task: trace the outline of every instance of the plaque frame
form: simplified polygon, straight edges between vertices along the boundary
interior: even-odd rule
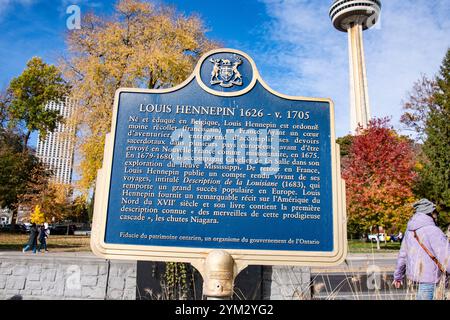
[[[320,102],[330,103],[331,160],[332,166],[333,237],[334,248],[332,252],[316,251],[250,250],[246,249],[220,249],[229,253],[235,261],[236,274],[249,265],[282,265],[327,267],[341,264],[347,257],[347,238],[345,184],[340,172],[340,148],[336,143],[334,105],[333,100],[326,98],[313,98],[298,96],[291,96],[279,93],[269,87],[261,77],[252,58],[242,51],[226,48],[208,51],[201,57],[193,73],[181,84],[172,88],[162,89],[151,89],[121,88],[116,91],[114,102],[111,132],[106,135],[103,163],[102,168],[98,172],[96,183],[94,211],[90,244],[94,254],[105,259],[150,261],[191,263],[195,267],[201,271],[203,265],[208,254],[219,249],[209,248],[200,248],[157,246],[114,244],[109,244],[104,241],[106,229],[109,193],[111,180],[113,155],[119,99],[121,93],[150,93],[157,94],[174,92],[186,86],[195,78],[202,89],[213,95],[226,97],[243,95],[248,92],[259,82],[263,88],[278,97],[290,100]],[[210,56],[217,53],[235,53],[243,56],[251,63],[253,74],[252,82],[241,90],[233,92],[222,92],[211,89],[202,82],[200,76],[200,69],[204,61]]]

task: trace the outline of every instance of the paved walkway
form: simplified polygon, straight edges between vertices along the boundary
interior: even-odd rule
[[[346,262],[338,266],[332,267],[316,267],[311,269],[311,273],[366,273],[369,269],[369,268],[373,269],[374,267],[381,272],[394,272],[396,264],[398,253],[382,253],[378,254],[349,254],[346,260]]]

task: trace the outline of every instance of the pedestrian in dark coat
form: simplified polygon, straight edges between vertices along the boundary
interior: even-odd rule
[[[47,247],[48,229],[46,226],[47,225],[46,223],[40,226],[39,235],[38,239],[39,237],[40,246],[39,244],[38,252],[42,251],[41,250],[41,248],[44,248],[45,251],[43,252],[48,252]]]
[[[33,250],[33,253],[36,253],[37,245],[38,231],[37,227],[35,223],[34,222],[30,228],[30,234],[28,244],[23,248],[23,252],[25,252],[31,249]]]

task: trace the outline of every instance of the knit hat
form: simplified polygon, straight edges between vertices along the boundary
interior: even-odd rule
[[[433,213],[436,207],[436,205],[427,199],[422,199],[413,204],[413,208],[414,208],[416,213],[431,214]]]

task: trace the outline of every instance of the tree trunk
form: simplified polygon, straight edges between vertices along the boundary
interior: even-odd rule
[[[17,221],[16,221],[18,217],[18,208],[16,207],[12,209],[12,213],[11,224],[13,227],[16,223],[17,225]]]
[[[24,139],[24,150],[22,151],[26,152],[27,151],[29,139],[30,139],[31,131],[28,131],[25,136]]]

